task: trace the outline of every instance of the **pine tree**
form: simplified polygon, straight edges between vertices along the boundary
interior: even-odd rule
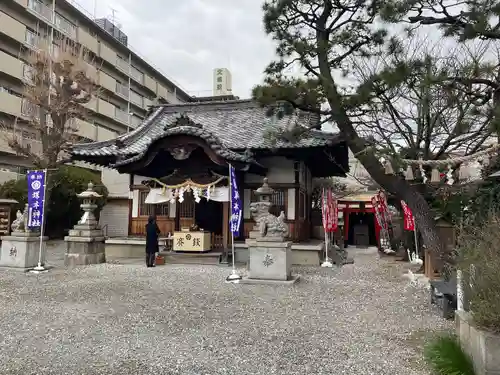
[[[406,201],[414,214],[425,245],[436,254],[441,253],[441,244],[428,203],[419,191],[399,176],[386,174],[373,140],[369,142],[358,132],[357,125],[367,114],[368,107],[383,95],[398,87],[426,66],[420,58],[396,61],[371,75],[363,82],[350,81],[353,60],[359,61],[373,58],[382,54],[395,54],[400,43],[389,35],[380,22],[381,3],[353,0],[334,1],[330,0],[267,0],[263,6],[265,31],[277,42],[278,60],[270,63],[266,71],[265,85],[254,87],[252,96],[271,109],[268,114],[279,116],[301,110],[321,115],[324,122],[334,122],[350,148],[377,184],[398,198]],[[299,66],[306,72],[303,78],[291,77],[288,73],[290,66]],[[299,136],[305,129],[289,129],[294,136]]]

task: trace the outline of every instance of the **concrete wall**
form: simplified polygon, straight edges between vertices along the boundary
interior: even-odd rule
[[[263,166],[267,167],[269,171],[267,177],[269,181],[269,184],[278,183],[294,183],[295,177],[294,165],[294,161],[287,159],[283,157],[271,157],[261,160],[260,162]],[[263,181],[263,177],[258,175],[250,174],[246,174],[244,181],[246,183],[257,183],[261,184]]]
[[[129,217],[129,199],[111,199],[103,208],[100,214],[100,224],[108,237],[119,237],[128,235]]]
[[[470,355],[473,361],[477,375],[496,375],[500,374],[500,335],[496,335],[477,328],[473,323],[470,314],[464,311],[456,311],[456,333],[464,350]]]

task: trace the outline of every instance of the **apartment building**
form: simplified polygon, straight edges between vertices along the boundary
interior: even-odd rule
[[[41,150],[41,144],[27,122],[27,111],[29,107],[23,99],[23,83],[27,76],[26,59],[31,48],[35,49],[43,42],[53,43],[53,53],[57,53],[61,39],[68,38],[72,40],[90,56],[93,63],[86,72],[101,86],[100,95],[87,105],[89,116],[84,120],[78,120],[78,135],[85,141],[100,141],[113,138],[138,126],[146,114],[148,106],[154,103],[176,103],[196,100],[135,53],[128,45],[127,36],[107,19],[94,20],[78,8],[66,0],[0,0],[0,120],[6,123],[15,123],[17,133],[22,135],[22,141],[31,146],[33,150]],[[0,137],[0,183],[16,177],[28,167],[26,161],[19,157],[8,147],[5,137]]]

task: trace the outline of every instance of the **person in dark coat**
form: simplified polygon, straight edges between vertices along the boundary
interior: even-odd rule
[[[158,242],[160,230],[157,224],[154,216],[149,216],[148,220],[148,224],[146,224],[146,263],[147,267],[154,267],[155,253],[159,252],[159,247]]]

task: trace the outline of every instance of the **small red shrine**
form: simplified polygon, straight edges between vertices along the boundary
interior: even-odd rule
[[[376,195],[376,192],[364,192],[339,199],[338,204],[339,217],[343,220],[344,243],[348,245],[367,246],[379,246],[380,242],[380,228],[375,216],[375,211],[371,201],[372,197]]]

